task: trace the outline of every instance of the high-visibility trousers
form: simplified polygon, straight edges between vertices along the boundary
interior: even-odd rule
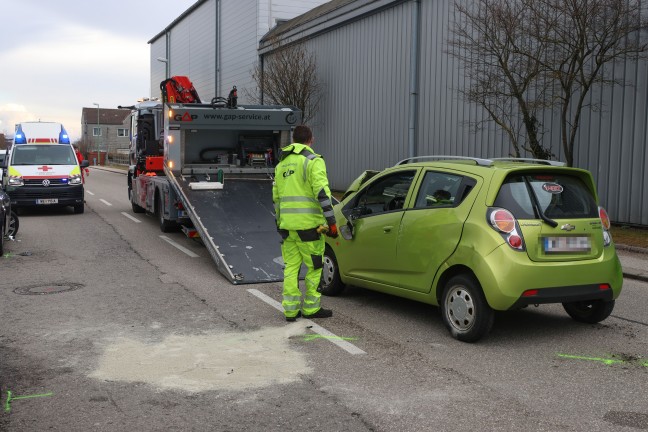
[[[317,291],[320,281],[322,272],[325,243],[324,237],[312,230],[304,231],[288,231],[288,235],[283,241],[281,249],[285,267],[284,271],[283,294],[282,303],[285,317],[296,317],[301,309],[303,315],[310,315],[316,313],[321,308],[320,303],[321,294]],[[307,266],[307,272],[305,278],[305,293],[302,306],[302,294],[299,288],[299,273],[302,262]]]

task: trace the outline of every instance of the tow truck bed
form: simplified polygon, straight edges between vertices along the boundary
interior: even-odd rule
[[[283,270],[279,237],[274,220],[274,207],[272,201],[272,180],[268,177],[245,176],[241,179],[228,176],[223,189],[213,190],[192,190],[189,185],[197,179],[187,176],[175,177],[170,174],[169,179],[180,196],[202,240],[210,252],[220,271],[235,284],[283,281]]]

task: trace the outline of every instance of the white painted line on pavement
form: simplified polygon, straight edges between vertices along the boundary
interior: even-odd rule
[[[106,205],[108,206],[112,206],[113,205],[109,202],[103,199],[98,200],[100,201]]]
[[[336,335],[310,320],[301,318],[301,321],[309,326],[312,331],[322,336],[334,344],[353,355],[366,354],[366,352],[346,341],[341,339]],[[255,289],[248,289],[247,291],[261,300],[283,313],[283,307],[280,303],[263,293]]]
[[[96,195],[94,193],[88,190],[85,191],[85,192],[93,196]]]
[[[189,256],[193,258],[196,258],[200,256],[196,254],[190,250],[178,244],[166,236],[160,235],[159,237],[171,245],[175,247]]]
[[[136,223],[140,223],[142,222],[138,219],[125,212],[121,212],[122,215],[128,218]]]

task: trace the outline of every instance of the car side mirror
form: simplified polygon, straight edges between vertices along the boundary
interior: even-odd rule
[[[85,168],[89,166],[89,161],[87,160],[83,160],[80,165],[81,168]]]
[[[346,240],[352,240],[353,238],[353,225],[351,221],[347,221],[347,224],[340,227],[340,233],[342,237]]]

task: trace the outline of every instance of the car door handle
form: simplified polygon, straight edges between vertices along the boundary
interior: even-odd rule
[[[384,232],[387,233],[391,232],[391,231],[393,228],[393,226],[384,226],[383,229]]]

